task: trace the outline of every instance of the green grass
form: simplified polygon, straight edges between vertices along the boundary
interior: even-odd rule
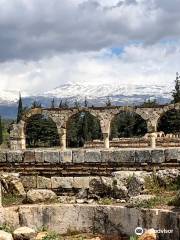
[[[9,194],[4,194],[2,198],[2,205],[5,207],[14,205],[18,205],[22,204],[23,199],[24,199],[23,197],[12,194],[7,193]]]

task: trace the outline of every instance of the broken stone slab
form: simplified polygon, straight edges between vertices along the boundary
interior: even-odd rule
[[[59,163],[60,161],[60,155],[59,151],[44,151],[43,154],[43,161],[46,163]]]
[[[144,178],[136,176],[133,176],[130,180],[130,182],[128,184],[128,194],[130,197],[140,195],[143,191],[145,187],[145,182]]]
[[[0,230],[0,240],[13,240],[12,234],[4,231],[2,230]]]
[[[23,152],[19,150],[15,151],[9,151],[7,154],[7,162],[12,163],[18,163],[23,161]]]
[[[44,162],[43,161],[43,154],[42,150],[35,150],[34,155],[35,153],[35,162],[40,163]]]
[[[131,198],[128,200],[128,206],[132,206],[137,204],[141,204],[142,203],[150,200],[154,198],[156,196],[154,195],[143,194],[141,195],[129,197]]]
[[[73,150],[72,153],[72,162],[75,163],[83,163],[84,162],[85,150],[79,149],[77,150]]]
[[[13,236],[14,240],[34,240],[36,236],[36,231],[34,229],[27,227],[21,227],[17,228],[13,233]]]
[[[27,192],[27,196],[26,199],[28,203],[38,203],[42,202],[51,201],[57,199],[57,195],[51,190],[43,189],[32,189]]]
[[[51,179],[52,189],[56,189],[60,188],[65,189],[71,189],[73,186],[73,177],[51,177]]]
[[[96,150],[95,149],[91,150],[87,150],[85,151],[84,162],[92,162],[97,163],[101,162],[101,154],[100,150]]]

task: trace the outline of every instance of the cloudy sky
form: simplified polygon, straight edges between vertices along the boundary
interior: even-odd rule
[[[31,94],[47,91],[52,89],[60,85],[69,83],[90,84],[110,83],[115,84],[152,84],[169,85],[173,84],[176,72],[180,70],[180,0],[63,0],[0,0],[0,90],[13,90],[24,91]]]

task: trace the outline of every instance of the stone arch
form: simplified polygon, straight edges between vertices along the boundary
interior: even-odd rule
[[[58,130],[56,122],[54,121],[52,117],[42,111],[38,109],[38,111],[30,111],[30,114],[24,118],[24,128],[23,126],[25,140],[26,144],[26,147],[56,147],[60,145],[60,142]]]
[[[124,137],[143,136],[147,133],[147,123],[145,119],[140,115],[142,114],[137,113],[135,109],[131,107],[127,108],[123,108],[119,109],[119,111],[114,114],[111,120],[110,131],[110,138]],[[138,130],[139,124],[140,122],[142,125],[142,126],[139,132]],[[128,120],[129,122],[129,123],[127,122]],[[121,131],[124,130],[123,132]],[[129,130],[129,134],[128,132]]]
[[[179,134],[180,132],[180,105],[179,103],[177,104],[172,104],[164,107],[162,112],[161,112],[160,116],[158,120],[157,129],[158,133],[159,131],[163,131],[166,134]]]
[[[68,119],[66,123],[66,131],[67,136],[66,138],[68,147],[80,147],[84,146],[85,141],[91,141],[97,139],[101,139],[101,127],[99,118],[98,118],[96,113],[89,111],[89,109],[83,108],[77,110],[70,114],[69,113]]]

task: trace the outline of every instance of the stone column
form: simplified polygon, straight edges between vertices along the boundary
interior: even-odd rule
[[[150,142],[151,148],[156,148],[156,142],[157,134],[155,133],[150,133]]]
[[[109,133],[103,133],[103,135],[104,147],[108,149],[109,147]]]
[[[62,150],[65,150],[66,148],[66,128],[61,128],[60,131],[60,145]]]

